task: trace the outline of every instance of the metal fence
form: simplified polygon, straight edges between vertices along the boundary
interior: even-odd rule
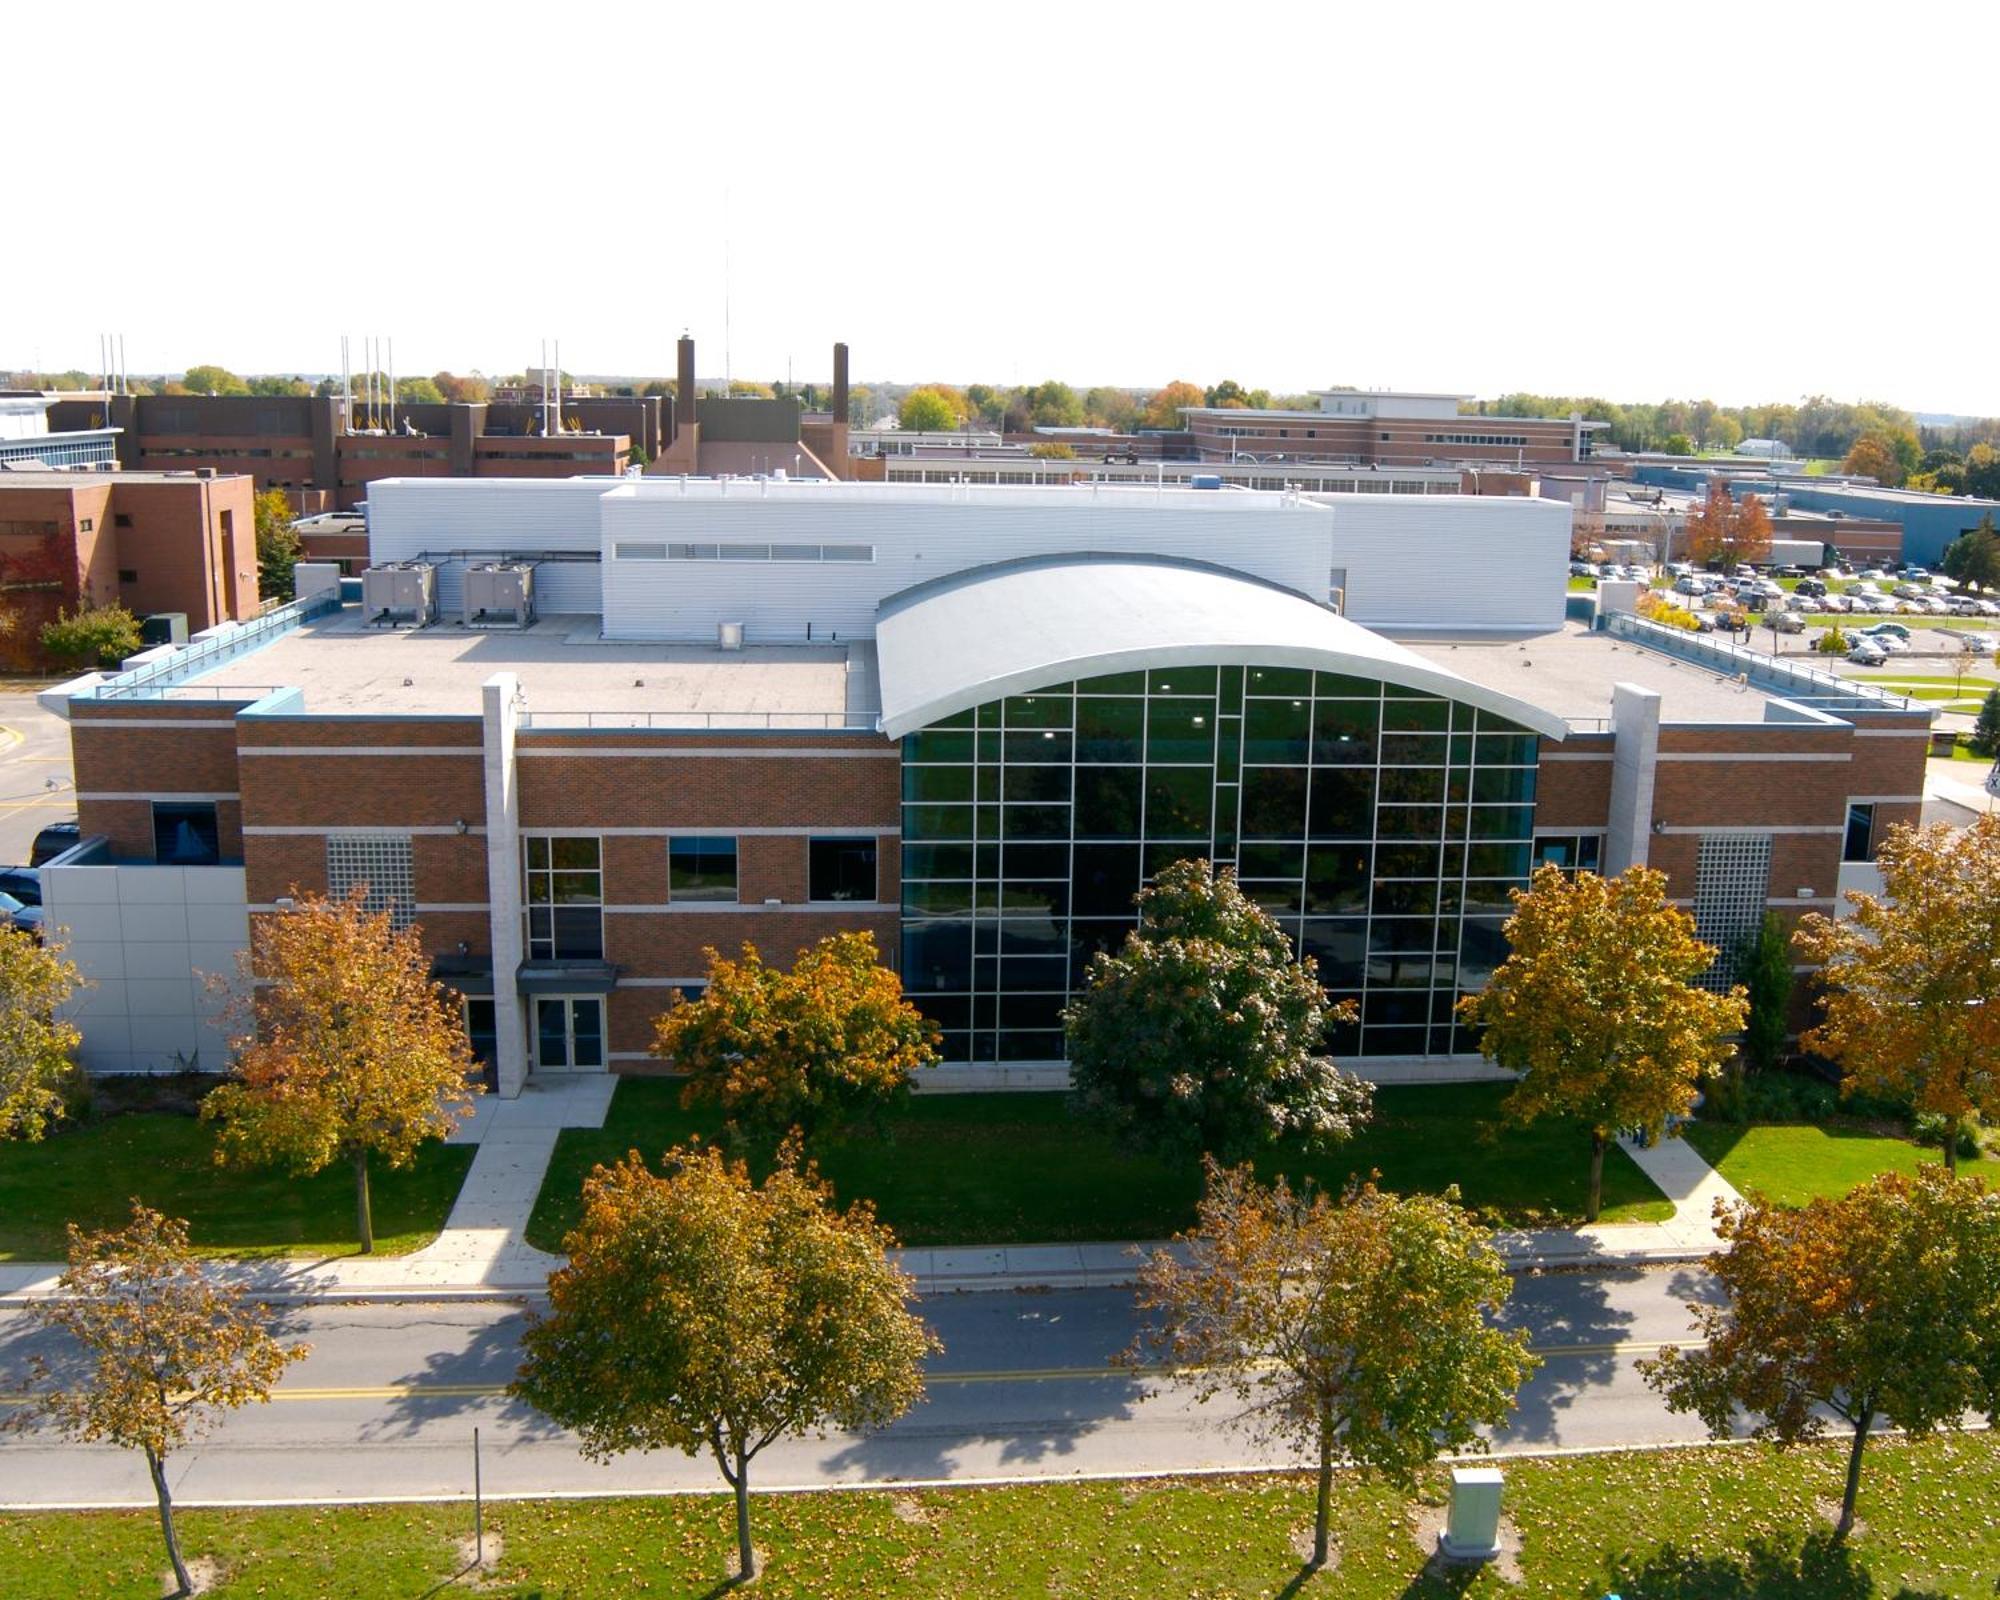
[[[536,711],[521,714],[520,727],[539,730],[580,729],[641,729],[694,731],[787,731],[830,730],[850,732],[874,732],[873,722],[856,723],[844,712],[710,712]]]
[[[169,687],[185,687],[184,680],[253,650],[319,616],[339,610],[338,592],[328,591],[305,600],[290,602],[220,635],[189,644],[167,656],[109,678],[95,687],[94,696],[100,699],[150,698],[162,695]],[[217,698],[247,694],[245,686],[218,686]]]

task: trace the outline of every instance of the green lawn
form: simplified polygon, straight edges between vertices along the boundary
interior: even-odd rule
[[[1200,1188],[1196,1170],[1121,1150],[1111,1139],[1074,1120],[1060,1094],[919,1095],[894,1122],[891,1139],[841,1142],[817,1152],[822,1169],[842,1198],[873,1198],[882,1216],[908,1244],[1010,1243],[1159,1238],[1190,1225]],[[1357,1139],[1325,1158],[1290,1155],[1270,1167],[1336,1187],[1351,1174],[1379,1169],[1390,1188],[1435,1190],[1457,1181],[1467,1203],[1509,1220],[1573,1220],[1583,1212],[1587,1182],[1588,1137],[1576,1128],[1553,1125],[1502,1131],[1496,1113],[1507,1084],[1392,1087],[1378,1092],[1376,1117]],[[693,1133],[715,1138],[720,1120],[680,1109],[678,1084],[655,1078],[622,1081],[603,1129],[562,1132],[527,1235],[531,1242],[554,1251],[578,1214],[580,1185],[593,1166],[636,1148],[650,1160]],[[1659,1220],[1672,1208],[1621,1150],[1607,1156],[1604,1218],[1608,1221]]]
[[[65,1128],[36,1143],[0,1142],[0,1259],[57,1260],[64,1255],[64,1222],[103,1226],[123,1223],[131,1196],[190,1222],[192,1242],[211,1253],[236,1256],[347,1254],[355,1250],[352,1170],[343,1163],[303,1180],[278,1169],[239,1173],[214,1166],[212,1128],[186,1115],[134,1113]],[[426,1145],[412,1169],[392,1173],[376,1163],[370,1177],[378,1253],[402,1253],[421,1247],[440,1231],[472,1159],[471,1146]]]
[[[1755,1191],[1782,1204],[1799,1205],[1817,1196],[1841,1194],[1883,1171],[1914,1172],[1920,1163],[1942,1161],[1938,1151],[1923,1149],[1908,1140],[1849,1125],[1727,1123],[1695,1121],[1683,1132],[1689,1143],[1740,1192]]]
[[[1428,1472],[1414,1497],[1343,1473],[1332,1506],[1338,1561],[1317,1575],[1301,1571],[1299,1539],[1310,1534],[1313,1489],[1304,1474],[791,1495],[756,1500],[752,1532],[767,1565],[752,1594],[771,1597],[1090,1597],[1094,1600],[1299,1596],[1306,1600],[1593,1600],[1613,1590],[1631,1600],[1987,1600],[2000,1562],[2000,1439],[1979,1433],[1912,1444],[1882,1441],[1869,1448],[1856,1532],[1845,1554],[1827,1548],[1822,1505],[1838,1495],[1843,1454],[1838,1443],[1780,1453],[1760,1447],[1505,1461],[1504,1506],[1521,1542],[1518,1583],[1494,1567],[1443,1569],[1429,1564],[1415,1513],[1436,1514],[1445,1494],[1443,1472]],[[222,1600],[477,1593],[502,1600],[615,1600],[639,1594],[683,1600],[720,1595],[735,1543],[729,1502],[716,1495],[488,1505],[485,1528],[501,1545],[491,1573],[476,1582],[456,1550],[471,1532],[470,1506],[412,1505],[183,1512],[179,1520],[187,1555],[216,1561]],[[9,1600],[115,1600],[152,1595],[164,1564],[151,1512],[0,1515],[0,1566]]]

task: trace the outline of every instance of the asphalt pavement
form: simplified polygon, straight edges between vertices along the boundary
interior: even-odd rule
[[[14,680],[0,698],[0,750],[0,865],[28,864],[34,834],[49,823],[76,817],[68,724],[39,707],[32,687]]]
[[[272,1404],[239,1411],[171,1461],[176,1500],[190,1504],[427,1499],[470,1496],[474,1428],[480,1430],[484,1492],[497,1497],[710,1491],[718,1485],[712,1462],[656,1452],[587,1463],[572,1437],[501,1391],[517,1367],[525,1303],[416,1303],[295,1306],[279,1313],[279,1333],[311,1344],[312,1355],[289,1371]],[[919,1303],[946,1346],[929,1368],[927,1398],[904,1419],[877,1434],[780,1441],[759,1458],[754,1481],[760,1489],[1184,1473],[1298,1464],[1230,1423],[1233,1403],[1196,1404],[1185,1386],[1111,1364],[1140,1328],[1129,1290],[1079,1289],[1035,1293],[942,1295]],[[1669,1414],[1634,1371],[1632,1361],[1688,1334],[1687,1300],[1712,1296],[1714,1283],[1696,1267],[1551,1273],[1521,1276],[1503,1323],[1528,1329],[1544,1363],[1494,1442],[1500,1452],[1538,1453],[1693,1442],[1700,1425]],[[35,1430],[0,1433],[0,1508],[151,1504],[143,1463],[127,1451],[67,1443]],[[30,1352],[61,1353],[23,1311],[0,1312],[0,1392],[19,1394]]]

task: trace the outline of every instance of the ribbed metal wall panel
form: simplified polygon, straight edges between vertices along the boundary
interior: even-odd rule
[[[1388,632],[1531,632],[1555,630],[1563,622],[1572,509],[1560,502],[1520,497],[1480,496],[1341,496],[1327,498],[1334,515],[1331,567],[1346,569],[1346,614],[1359,623]]]
[[[371,562],[383,563],[454,550],[532,552],[549,550],[596,554],[601,540],[599,502],[620,480],[601,477],[551,480],[493,479],[381,479],[368,486],[368,526]],[[535,572],[535,603],[538,613],[596,615],[602,608],[601,573],[596,561],[543,563]],[[446,561],[438,573],[438,599],[442,615],[456,617],[462,604],[461,564]]]

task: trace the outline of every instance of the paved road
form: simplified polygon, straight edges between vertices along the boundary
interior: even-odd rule
[[[41,709],[33,693],[10,681],[7,692],[0,694],[0,726],[17,732],[22,738],[0,749],[0,864],[27,864],[34,835],[48,823],[76,816],[67,723]]]
[[[523,1310],[502,1304],[418,1304],[300,1307],[283,1328],[313,1345],[313,1355],[290,1372],[274,1403],[232,1416],[207,1442],[175,1458],[176,1497],[192,1502],[446,1497],[470,1493],[472,1429],[481,1429],[485,1492],[494,1495],[714,1489],[713,1463],[664,1454],[585,1463],[567,1434],[497,1392],[515,1370]],[[781,1442],[760,1458],[756,1481],[765,1488],[857,1482],[1038,1478],[1290,1464],[1224,1424],[1228,1405],[1195,1406],[1183,1388],[1106,1366],[1136,1331],[1130,1294],[1120,1289],[945,1296],[922,1305],[946,1344],[921,1407],[874,1436]],[[1529,1329],[1546,1361],[1496,1442],[1503,1451],[1643,1445],[1697,1438],[1698,1426],[1668,1414],[1632,1370],[1632,1359],[1687,1334],[1686,1300],[1711,1293],[1711,1281],[1691,1267],[1591,1274],[1558,1273],[1520,1279],[1506,1321]],[[0,1505],[150,1504],[142,1465],[127,1453],[30,1434],[0,1434]],[[0,1313],[0,1388],[15,1390],[30,1350],[51,1348],[22,1313]]]

